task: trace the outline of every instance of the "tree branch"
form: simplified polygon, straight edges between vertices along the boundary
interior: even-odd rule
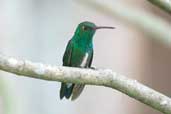
[[[26,60],[17,60],[17,59],[0,54],[0,70],[16,74],[20,76],[30,77],[44,80],[55,81],[65,82],[78,83],[82,83],[92,85],[96,85],[109,87],[115,89],[116,89],[121,92],[126,94],[131,97],[160,111],[167,114],[171,114],[171,99],[168,97],[140,83],[135,80],[130,79],[124,76],[112,71],[108,69],[104,70],[98,69],[100,70],[83,69],[67,67],[45,65],[41,63],[34,63],[30,61]]]
[[[171,16],[171,1],[169,0],[147,0],[150,2],[154,5],[157,6],[162,9],[166,12],[168,12]]]

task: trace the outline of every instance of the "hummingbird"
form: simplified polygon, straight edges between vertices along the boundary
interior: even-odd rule
[[[66,47],[65,54],[64,52],[63,59],[63,66],[73,67],[84,68],[91,68],[91,64],[93,59],[93,37],[97,29],[114,29],[114,27],[102,26],[96,26],[94,23],[86,21],[85,22],[81,22],[77,27],[75,32],[73,36],[69,41]],[[84,88],[85,84],[81,84],[67,83],[62,82],[61,84],[60,93],[60,99],[63,99],[64,97],[67,99],[71,98],[71,100],[74,100],[79,97]]]

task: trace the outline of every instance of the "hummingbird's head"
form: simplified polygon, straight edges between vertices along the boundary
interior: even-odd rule
[[[80,23],[77,28],[75,34],[79,36],[81,38],[92,38],[95,33],[96,30],[94,28],[97,26],[95,24],[91,22],[86,21],[81,23]]]
[[[80,39],[84,38],[84,39],[88,41],[92,41],[92,39],[96,31],[96,30],[101,29],[114,29],[114,27],[100,26],[96,26],[94,23],[86,21],[81,23],[80,23],[77,28],[75,34],[75,35],[79,36]]]

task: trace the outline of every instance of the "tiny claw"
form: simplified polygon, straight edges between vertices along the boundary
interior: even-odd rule
[[[94,67],[90,67],[90,69],[95,70],[99,70],[97,68],[93,66]]]

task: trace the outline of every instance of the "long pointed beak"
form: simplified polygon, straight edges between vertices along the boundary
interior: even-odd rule
[[[100,29],[115,29],[115,27],[103,26],[97,26],[94,28],[95,30]]]

